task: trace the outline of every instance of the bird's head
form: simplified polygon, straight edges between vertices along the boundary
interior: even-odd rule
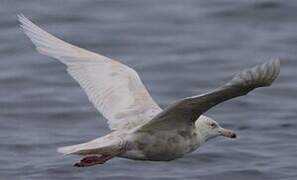
[[[208,140],[218,136],[222,136],[230,138],[236,138],[236,134],[231,130],[223,128],[214,120],[208,117],[204,116],[200,116],[196,122],[195,123],[196,128],[199,134],[201,134],[202,137],[204,141],[208,141]]]

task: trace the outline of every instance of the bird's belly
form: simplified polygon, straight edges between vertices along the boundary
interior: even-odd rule
[[[133,141],[131,141],[131,148],[127,150],[123,157],[133,159],[144,160],[163,161],[167,161],[175,159],[181,157],[185,154],[191,152],[196,149],[197,149],[200,143],[196,133],[193,131],[173,131],[175,132],[170,131],[158,132],[151,131],[149,132],[144,132],[138,133],[133,135]]]

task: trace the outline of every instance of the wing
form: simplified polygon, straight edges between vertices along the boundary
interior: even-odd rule
[[[37,26],[25,17],[23,15],[19,15],[18,17],[21,24],[21,27],[25,33],[32,41],[40,53],[57,59],[67,66],[67,71],[82,87],[85,91],[89,99],[93,104],[103,115],[108,121],[110,129],[114,130],[120,128],[131,128],[152,119],[157,114],[161,112],[161,108],[157,105],[148,92],[141,81],[137,73],[133,69],[118,62],[101,55],[86,50],[70,44],[59,39],[48,33]]]
[[[280,71],[280,64],[279,60],[273,60],[264,64],[256,66],[250,69],[246,69],[238,74],[230,81],[224,85],[208,93],[197,96],[190,97],[180,100],[166,108],[166,109],[146,124],[137,130],[156,129],[169,129],[173,128],[186,126],[194,122],[204,113],[209,109],[214,106],[220,103],[233,98],[245,95],[249,92],[256,88],[261,87],[269,86],[277,77]]]

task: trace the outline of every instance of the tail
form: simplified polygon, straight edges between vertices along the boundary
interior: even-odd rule
[[[68,146],[61,147],[57,148],[57,151],[60,153],[65,154],[63,155],[75,154],[81,150],[85,148],[84,147],[85,143],[81,143],[83,144],[80,144]]]
[[[83,156],[92,154],[92,155],[96,154],[100,155],[109,154],[118,154],[116,153],[122,150],[122,146],[121,143],[112,143],[104,144],[96,143],[96,140],[94,140],[89,142],[75,145],[61,147],[57,148],[57,151],[65,155],[69,155],[73,154],[77,155],[81,155]]]
[[[124,144],[121,140],[117,134],[112,133],[107,135],[93,140],[85,143],[74,145],[62,147],[57,148],[57,151],[65,155],[74,154],[78,155],[103,154],[110,154],[108,155],[115,153],[115,154],[123,148]]]

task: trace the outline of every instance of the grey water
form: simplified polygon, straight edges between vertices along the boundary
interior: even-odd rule
[[[167,180],[171,179],[230,180],[256,180],[270,179],[297,180],[297,83],[297,0],[291,0],[165,0],[140,0],[136,1],[118,0],[53,0],[49,1],[35,0],[1,0],[0,5],[0,180],[4,180],[103,179],[124,179]],[[44,29],[64,40],[115,59],[134,68],[138,72],[144,83],[156,101],[163,107],[180,98],[203,93],[224,83],[240,70],[276,57],[280,57],[282,66],[280,76],[271,87],[256,90],[246,96],[223,103],[208,111],[207,115],[218,121],[221,125],[237,132],[239,138],[235,140],[220,138],[210,141],[196,151],[180,159],[168,162],[160,162],[138,161],[116,158],[103,165],[86,168],[77,168],[72,166],[80,158],[75,156],[62,156],[56,152],[56,147],[80,143],[101,136],[109,132],[105,119],[88,101],[86,95],[76,82],[66,73],[65,66],[55,60],[37,53],[32,44],[19,28],[16,15],[22,13]]]

